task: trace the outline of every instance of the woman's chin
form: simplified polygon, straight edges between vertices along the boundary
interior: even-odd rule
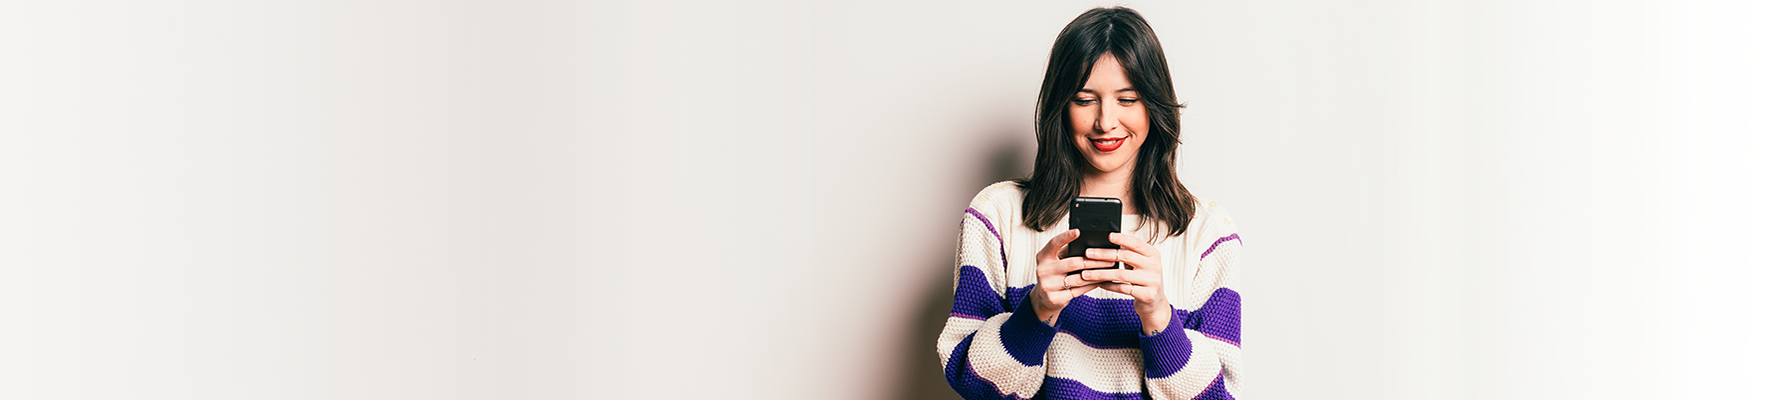
[[[1084,172],[1091,174],[1103,174],[1121,171],[1127,171],[1132,163],[1135,153],[1128,156],[1120,153],[1104,153],[1091,150],[1093,149],[1084,148],[1082,150],[1083,161],[1092,169]]]
[[[1127,164],[1123,162],[1096,162],[1094,163],[1090,163],[1093,168],[1093,173],[1100,174],[1107,174],[1122,171]]]

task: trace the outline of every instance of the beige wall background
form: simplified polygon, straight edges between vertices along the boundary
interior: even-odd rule
[[[4,4],[0,16],[0,398],[931,398],[948,395],[930,346],[948,308],[952,248],[962,207],[983,184],[1027,173],[1033,152],[1029,118],[1052,38],[1073,16],[1099,2],[259,2]],[[1768,1],[1372,1],[1133,2],[1161,34],[1186,111],[1182,173],[1197,195],[1228,204],[1246,237],[1248,399],[1783,398],[1786,306],[1790,107],[1790,7]]]

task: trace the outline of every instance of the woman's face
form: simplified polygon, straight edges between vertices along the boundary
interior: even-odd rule
[[[1128,178],[1140,148],[1148,135],[1149,121],[1146,111],[1137,91],[1133,89],[1121,66],[1113,55],[1107,54],[1100,57],[1092,67],[1088,80],[1071,102],[1069,113],[1076,145],[1089,164],[1096,170],[1087,173],[1101,173],[1124,172]]]

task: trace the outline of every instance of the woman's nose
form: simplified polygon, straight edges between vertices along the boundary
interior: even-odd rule
[[[1109,132],[1117,128],[1118,125],[1117,106],[1109,104],[1100,107],[1099,124],[1097,127],[1101,133]]]

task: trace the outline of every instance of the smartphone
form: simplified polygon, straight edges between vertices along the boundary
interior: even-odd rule
[[[1080,235],[1067,245],[1067,256],[1072,257],[1083,257],[1088,248],[1104,248],[1117,249],[1121,247],[1112,243],[1109,238],[1109,233],[1120,232],[1122,223],[1122,201],[1116,198],[1090,197],[1076,197],[1073,201],[1069,216],[1071,229],[1080,229]]]

